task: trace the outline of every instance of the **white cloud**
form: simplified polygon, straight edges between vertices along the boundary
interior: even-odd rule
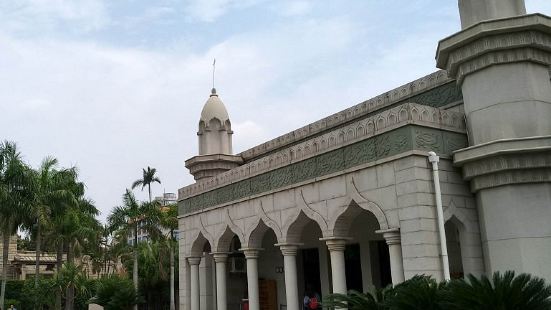
[[[285,16],[298,16],[307,14],[312,8],[314,4],[310,1],[302,0],[294,0],[290,1],[286,1],[281,4],[281,8],[277,8],[280,9],[281,14]]]
[[[23,1],[12,2],[8,1],[0,4],[0,24],[5,31],[22,32],[28,34],[38,31],[43,32],[45,31],[58,29],[68,23],[76,30],[86,32],[101,29],[109,23],[109,16],[104,1],[100,0],[21,0]]]
[[[198,20],[204,22],[213,22],[230,11],[234,9],[241,9],[249,7],[257,4],[264,0],[191,0],[187,2],[186,11],[193,19]]]
[[[251,148],[264,142],[268,140],[269,136],[266,129],[256,122],[251,120],[245,120],[244,122],[233,124],[232,129],[235,132],[240,133],[234,137],[234,149],[239,150],[245,150]]]

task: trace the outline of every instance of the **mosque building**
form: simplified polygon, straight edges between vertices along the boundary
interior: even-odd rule
[[[178,191],[179,217],[180,309],[239,309],[245,302],[252,310],[267,309],[299,310],[306,289],[316,291],[322,296],[354,290],[363,291],[399,283],[418,274],[429,275],[439,280],[510,270],[530,273],[551,281],[551,133],[551,86],[549,68],[551,61],[551,18],[540,14],[526,14],[524,0],[459,0],[462,30],[440,41],[436,53],[436,64],[441,70],[237,154],[233,154],[231,120],[220,96],[214,88],[201,113],[198,128],[199,154],[185,162],[196,182]]]

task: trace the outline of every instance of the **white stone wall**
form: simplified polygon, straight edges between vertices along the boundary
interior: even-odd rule
[[[184,217],[179,218],[181,234],[180,257],[183,265],[186,257],[200,255],[205,243],[209,242],[214,252],[228,251],[229,242],[235,233],[244,247],[261,247],[264,234],[269,228],[273,231],[279,243],[299,241],[301,229],[312,219],[319,227],[324,237],[345,237],[357,211],[353,206],[357,205],[376,216],[378,227],[369,227],[373,230],[379,229],[400,228],[405,278],[419,274],[433,275],[438,280],[442,279],[441,265],[435,206],[434,189],[431,172],[426,156],[412,153],[408,156],[378,163],[374,166],[360,167],[356,170],[342,172],[300,184],[293,187],[275,191]],[[452,218],[460,224],[464,272],[480,273],[484,271],[477,212],[474,199],[467,184],[461,179],[459,171],[453,167],[450,160],[442,158],[440,176],[446,220]],[[181,285],[182,294],[186,297],[185,284]]]

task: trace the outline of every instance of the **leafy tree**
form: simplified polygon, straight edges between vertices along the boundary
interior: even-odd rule
[[[151,242],[143,242],[139,244],[138,249],[139,270],[140,284],[140,291],[144,294],[148,307],[155,308],[156,305],[161,305],[169,300],[169,285],[168,281],[169,277],[169,261],[170,263],[169,254],[170,251],[163,240],[158,240]]]
[[[124,236],[134,235],[134,239],[132,244],[133,262],[133,282],[137,291],[138,288],[138,228],[143,229],[148,232],[151,237],[156,238],[161,234],[158,226],[160,222],[161,213],[159,203],[155,201],[142,203],[138,202],[131,191],[128,188],[123,196],[123,205],[114,208],[107,220],[112,231],[116,231],[119,236],[124,240]]]
[[[15,143],[6,141],[0,144],[0,229],[3,237],[2,266],[2,282],[0,292],[0,309],[4,309],[4,304],[7,274],[8,256],[10,237],[15,234],[20,226],[28,217],[30,213],[29,207],[32,190],[32,179],[30,169],[24,164],[18,151]]]
[[[151,185],[151,184],[156,182],[157,183],[161,184],[161,182],[159,178],[155,176],[156,172],[156,168],[150,168],[148,165],[147,169],[141,169],[143,170],[142,175],[142,179],[139,179],[132,183],[132,189],[137,188],[135,187],[141,186],[142,192],[145,186],[148,186],[149,202],[152,202]]]
[[[177,242],[175,233],[178,228],[178,223],[177,216],[178,208],[176,204],[172,204],[162,208],[161,226],[169,231],[168,235],[164,237],[162,241],[169,250],[170,266],[170,277],[169,281],[170,285],[170,310],[175,310],[175,287],[174,289],[175,281],[175,249],[177,245]]]
[[[86,301],[92,298],[94,291],[90,284],[91,283],[83,271],[81,266],[78,266],[73,263],[65,263],[60,271],[56,275],[53,282],[56,290],[61,293],[66,292],[66,309],[68,304],[71,303],[70,308],[74,307],[74,296],[67,296],[67,294],[73,294],[76,292],[81,303],[79,308],[85,308],[83,301]]]

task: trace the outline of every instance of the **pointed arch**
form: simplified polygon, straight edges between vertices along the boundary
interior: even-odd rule
[[[381,207],[374,202],[369,200],[361,194],[359,192],[355,183],[354,177],[350,177],[347,186],[347,193],[351,201],[356,203],[359,207],[372,213],[377,219],[379,223],[380,229],[385,230],[390,228],[387,217]],[[344,209],[339,215],[347,211]],[[350,204],[347,205],[350,206]]]
[[[258,221],[250,227],[247,231],[245,238],[245,242],[241,243],[243,248],[260,248],[262,244],[262,240],[266,233],[270,230],[272,230],[276,236],[277,242],[281,241],[281,235],[272,228],[265,224],[261,218],[258,218]]]
[[[225,222],[222,230],[215,240],[215,243],[213,251],[218,252],[227,252],[230,246],[232,240],[234,236],[238,236],[237,237],[242,244],[245,240],[244,235],[240,228],[234,223],[229,214],[229,209],[226,209],[225,216]]]
[[[290,241],[290,239],[295,239],[294,235],[298,234],[302,230],[303,226],[302,224],[307,224],[309,220],[315,222],[322,232],[323,236],[327,234],[329,230],[329,226],[327,222],[323,216],[318,212],[314,209],[309,206],[304,197],[302,190],[295,191],[296,195],[295,199],[297,207],[296,212],[292,216],[288,217],[288,219],[283,225],[281,229],[282,234],[282,238],[287,242],[297,242],[295,241]],[[292,228],[293,224],[295,227]],[[300,225],[296,226],[295,224]]]
[[[320,226],[317,221],[313,219],[308,216],[300,209],[295,215],[290,218],[288,222],[284,225],[282,230],[283,238],[282,242],[289,243],[299,243],[301,239],[301,236],[305,227],[308,224],[312,222],[322,231],[322,236],[325,231]]]
[[[206,249],[208,247],[206,246],[211,247],[212,242],[207,239],[200,230],[197,235],[193,240],[191,247],[190,253],[192,257],[201,257]]]

